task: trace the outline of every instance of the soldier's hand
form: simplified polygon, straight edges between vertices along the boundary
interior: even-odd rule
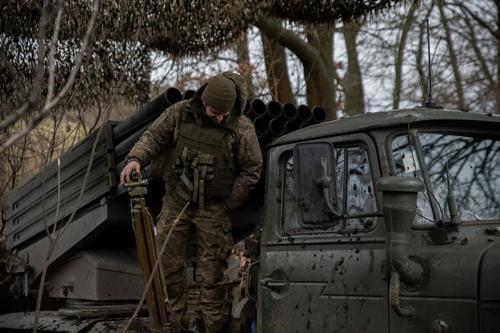
[[[141,175],[141,167],[139,162],[134,160],[131,160],[131,161],[127,163],[125,167],[123,169],[120,176],[120,183],[123,184],[127,183],[131,181],[131,176],[134,171]]]

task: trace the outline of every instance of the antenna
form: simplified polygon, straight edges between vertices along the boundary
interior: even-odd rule
[[[431,60],[430,41],[429,19],[427,17],[426,22],[427,46],[428,60],[428,84],[429,82],[427,101],[424,105],[425,106],[429,108],[440,109],[444,108],[443,107],[439,105],[434,105],[432,102],[432,75],[431,68],[432,64]],[[437,45],[436,48],[437,50]]]
[[[428,79],[429,83],[428,92],[428,98],[427,103],[425,103],[426,106],[431,107],[432,105],[432,82],[431,65],[431,61],[430,42],[429,23],[429,19],[426,19],[426,30],[427,36],[428,66]]]

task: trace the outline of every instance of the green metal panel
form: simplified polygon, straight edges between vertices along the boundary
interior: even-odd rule
[[[355,235],[333,233],[324,231],[321,227],[305,229],[303,233],[289,234],[283,231],[281,223],[287,223],[282,216],[282,172],[284,158],[294,145],[279,146],[270,152],[269,164],[275,166],[268,169],[266,199],[266,208],[264,217],[261,250],[258,299],[258,327],[260,332],[388,332],[389,328],[387,283],[383,268],[386,254],[385,245],[385,226],[379,222],[375,230]],[[368,136],[359,134],[351,136],[341,136],[322,140],[332,141],[333,146],[342,143],[362,142],[366,145],[371,159],[370,168],[375,179],[379,173],[374,144]]]
[[[283,241],[281,245],[263,247],[261,252],[259,306],[260,325],[262,333],[275,332],[371,332],[375,333],[388,331],[387,293],[387,284],[380,272],[385,256],[385,240],[359,243],[356,239],[346,239],[317,244],[310,240],[305,240],[298,237],[293,241],[299,245]],[[285,281],[285,287],[269,286],[263,285],[267,279],[272,279],[276,282]]]

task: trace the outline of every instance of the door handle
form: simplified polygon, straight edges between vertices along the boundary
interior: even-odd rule
[[[264,278],[260,280],[261,285],[265,288],[267,288],[273,290],[278,290],[284,288],[288,286],[288,282],[285,280],[280,280],[268,278]]]

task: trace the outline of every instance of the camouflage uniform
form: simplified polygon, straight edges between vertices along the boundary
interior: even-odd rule
[[[226,267],[226,260],[230,253],[233,243],[228,211],[237,208],[245,201],[250,189],[254,187],[259,178],[262,165],[262,157],[253,125],[246,117],[240,116],[246,102],[246,88],[243,80],[238,74],[222,73],[235,83],[237,95],[236,103],[234,109],[221,125],[231,122],[234,135],[229,137],[228,144],[233,155],[235,172],[230,195],[225,199],[207,200],[203,206],[192,204],[178,223],[170,239],[162,260],[168,294],[174,314],[174,319],[179,327],[187,328],[186,310],[187,306],[187,285],[184,271],[186,260],[186,249],[192,236],[196,236],[197,250],[197,268],[202,277],[200,307],[206,332],[219,332],[229,317],[228,293],[223,274]],[[158,170],[158,165],[165,181],[166,193],[157,228],[158,234],[158,244],[162,244],[170,226],[186,202],[176,194],[176,186],[179,182],[172,170],[175,163],[176,140],[182,113],[187,107],[196,106],[196,115],[202,115],[199,100],[204,87],[203,85],[191,101],[182,101],[173,105],[162,114],[144,133],[128,155],[128,159],[136,159],[143,165],[150,163]],[[196,120],[207,126],[221,126],[213,123],[207,123],[208,120],[197,116]]]

